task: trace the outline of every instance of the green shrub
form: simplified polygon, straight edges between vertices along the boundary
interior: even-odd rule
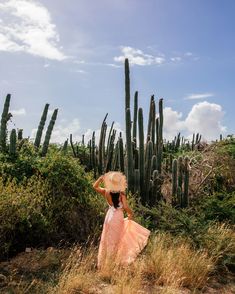
[[[200,202],[202,212],[204,215],[205,219],[211,221],[228,222],[232,224],[235,224],[235,192],[231,193],[225,193],[220,192],[222,193],[216,193],[210,196],[202,198],[201,203]]]

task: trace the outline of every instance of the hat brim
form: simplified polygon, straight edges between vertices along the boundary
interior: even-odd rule
[[[111,171],[107,173],[103,176],[103,179],[105,188],[111,191],[115,191],[119,192],[120,191],[125,192],[125,191],[127,188],[127,182],[126,177],[123,173],[115,171]],[[118,175],[120,178],[120,180],[118,184],[112,182],[111,179],[113,175],[113,174]]]

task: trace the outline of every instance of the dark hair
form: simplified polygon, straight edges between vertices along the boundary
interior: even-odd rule
[[[111,198],[112,198],[112,202],[115,208],[118,208],[119,206],[119,200],[120,192],[110,192]]]

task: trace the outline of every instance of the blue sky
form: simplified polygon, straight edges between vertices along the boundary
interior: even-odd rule
[[[108,124],[115,120],[117,129],[124,130],[124,79],[123,60],[127,56],[131,63],[131,91],[139,90],[139,104],[144,108],[145,120],[147,120],[150,95],[155,94],[156,99],[164,97],[165,138],[171,138],[179,131],[187,136],[194,132],[201,132],[206,139],[217,139],[220,133],[227,134],[235,133],[234,102],[235,79],[235,17],[235,1],[231,0],[111,0],[90,1],[80,0],[61,1],[51,0],[0,0],[0,85],[1,109],[7,92],[12,94],[11,109],[13,113],[13,121],[17,128],[24,128],[24,135],[33,138],[45,103],[49,103],[51,111],[55,108],[60,108],[53,136],[54,141],[63,142],[72,132],[76,141],[85,133],[88,140],[92,130],[98,130],[105,113],[109,113]],[[15,126],[10,122],[9,127]]]

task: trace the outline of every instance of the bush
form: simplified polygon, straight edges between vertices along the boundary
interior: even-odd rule
[[[200,206],[201,204],[201,209],[204,214],[205,219],[211,221],[228,222],[232,224],[235,224],[235,192],[231,193],[225,193],[220,192],[222,193],[216,193],[211,196],[207,197],[204,197],[201,201]]]
[[[37,173],[29,178],[24,178],[19,183],[19,178],[11,180],[6,178],[0,180],[0,259],[15,254],[25,249],[25,247],[56,246],[60,243],[75,242],[85,242],[89,238],[96,238],[100,235],[104,214],[104,207],[105,203],[102,197],[98,196],[92,188],[90,174],[85,174],[83,169],[76,160],[66,157],[61,156],[58,153],[49,155],[47,158],[41,158],[35,165],[37,169]]]

